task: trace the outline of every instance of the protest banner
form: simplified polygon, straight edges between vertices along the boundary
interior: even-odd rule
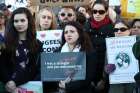
[[[140,4],[140,0],[121,0],[121,15],[123,18],[130,19],[139,18],[140,16],[140,6],[139,8]]]
[[[12,12],[13,11],[18,8],[21,7],[26,7],[27,5],[27,0],[5,0],[5,4],[7,5],[11,5],[11,7],[9,8]]]
[[[41,55],[41,80],[44,81],[56,81],[65,80],[66,78],[70,78],[72,80],[83,80],[85,79],[86,71],[86,56],[84,52],[72,52],[56,53],[49,53],[43,52]]]
[[[89,5],[90,0],[31,0],[33,6],[34,5],[40,5],[53,6],[68,6],[81,5]]]
[[[109,0],[109,6],[120,6],[121,4],[120,5],[120,0]]]
[[[58,49],[60,47],[62,32],[62,30],[49,30],[45,31],[37,31],[37,39],[39,39],[43,44],[43,50],[49,53],[49,52],[53,52],[53,51]]]
[[[43,93],[43,89],[42,82],[40,81],[30,81],[18,87],[18,93]]]
[[[123,36],[121,37],[116,37],[106,38],[107,54],[107,59],[109,64],[115,64],[116,68],[116,70],[112,73],[109,75],[110,83],[112,84],[129,83],[135,82],[134,79],[134,75],[139,71],[138,62],[134,56],[132,50],[132,48],[134,44],[136,41],[136,36]]]

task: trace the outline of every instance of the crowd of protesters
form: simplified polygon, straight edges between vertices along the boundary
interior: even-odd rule
[[[0,89],[0,93],[18,93],[18,86],[34,80],[40,81],[40,61],[41,52],[43,52],[43,47],[42,49],[43,44],[36,38],[36,31],[59,30],[63,30],[62,35],[62,41],[61,45],[59,49],[53,52],[81,52],[81,51],[86,53],[86,76],[85,80],[81,80],[73,81],[69,79],[58,81],[60,82],[43,82],[43,93],[117,93],[118,89],[120,91],[118,93],[124,93],[124,87],[125,89],[125,93],[132,93],[134,85],[132,84],[123,84],[111,85],[109,81],[109,73],[107,73],[105,69],[111,69],[107,68],[106,47],[106,43],[105,39],[111,37],[118,37],[135,35],[138,36],[140,35],[140,19],[136,19],[132,20],[131,24],[126,23],[127,21],[121,17],[116,10],[109,7],[107,2],[102,0],[98,0],[88,6],[62,6],[56,14],[51,7],[45,6],[39,9],[34,15],[28,8],[22,7],[15,9],[12,13],[7,9],[12,6],[7,6],[3,3],[0,4]],[[133,52],[135,57],[140,61],[140,50],[137,46],[137,48],[133,48],[134,50]],[[134,45],[140,45],[139,42]],[[138,73],[137,77],[140,75]]]

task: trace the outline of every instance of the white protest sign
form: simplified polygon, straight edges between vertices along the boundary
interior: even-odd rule
[[[120,6],[121,4],[120,0],[109,0],[109,6]]]
[[[111,64],[115,64],[116,68],[116,70],[112,73],[109,75],[111,85],[112,84],[129,83],[135,82],[134,81],[134,75],[139,71],[138,62],[135,58],[133,54],[132,49],[133,46],[136,41],[136,36],[125,36],[123,37],[116,37],[106,38],[107,54],[108,63]]]
[[[62,32],[62,30],[47,30],[45,31],[37,31],[37,39],[38,39],[43,43],[43,47],[44,51],[48,52],[52,52],[58,48],[60,47]]]

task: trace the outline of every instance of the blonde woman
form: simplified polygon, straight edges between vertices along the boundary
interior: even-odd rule
[[[46,8],[43,8],[40,10],[39,11],[37,14],[36,21],[36,27],[38,31],[45,30],[53,30],[57,28],[56,19],[55,15],[52,10],[52,9],[48,7],[44,7]]]

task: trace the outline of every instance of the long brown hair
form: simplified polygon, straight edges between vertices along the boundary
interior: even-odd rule
[[[86,30],[85,32],[83,26],[79,23],[75,21],[71,21],[71,22],[66,23],[64,27],[64,31],[65,29],[65,27],[69,25],[72,26],[74,26],[76,28],[79,35],[79,39],[77,40],[77,44],[80,44],[81,46],[81,51],[90,52],[93,50],[93,47],[90,39],[87,33],[86,34]],[[62,47],[66,41],[64,37],[64,32],[63,30],[62,37]]]
[[[14,18],[16,14],[25,14],[27,16],[28,22],[28,26],[26,36],[27,43],[26,41],[27,45],[27,49],[28,48],[30,53],[34,53],[37,52],[39,46],[37,42],[36,35],[35,23],[32,15],[30,11],[26,8],[19,8],[15,10],[14,10],[11,16],[7,25],[5,33],[5,37],[6,49],[12,53],[14,55],[19,41],[19,37],[18,32],[15,28],[14,25]]]

